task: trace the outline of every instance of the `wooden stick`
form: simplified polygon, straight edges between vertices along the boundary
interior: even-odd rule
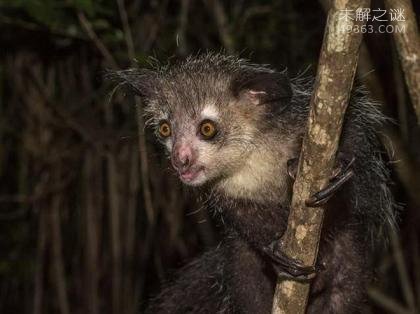
[[[369,0],[335,0],[329,12],[324,37],[310,109],[307,132],[304,137],[297,177],[294,185],[292,202],[287,229],[282,239],[284,252],[291,257],[302,260],[305,265],[314,265],[316,261],[324,213],[324,208],[307,208],[305,202],[312,194],[325,187],[331,174],[337,150],[345,112],[349,99],[357,64],[358,52],[362,37],[361,27],[365,22],[355,20],[355,11],[360,8],[369,8]],[[288,280],[279,280],[275,293],[272,313],[305,313],[310,286],[311,284]],[[347,18],[346,13],[350,14]]]

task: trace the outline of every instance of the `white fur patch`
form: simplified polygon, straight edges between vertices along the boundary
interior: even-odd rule
[[[221,184],[220,188],[229,196],[237,198],[244,198],[256,200],[269,200],[284,201],[287,197],[288,193],[286,167],[286,163],[290,156],[291,149],[286,146],[283,152],[274,152],[271,150],[257,150],[250,154],[244,161],[244,165],[231,176],[225,179]]]
[[[215,120],[219,117],[219,112],[218,108],[214,105],[206,105],[202,111],[201,114],[202,118],[208,119]]]

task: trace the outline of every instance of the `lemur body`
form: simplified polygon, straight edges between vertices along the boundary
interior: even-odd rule
[[[276,279],[272,258],[266,254],[268,245],[281,237],[286,227],[293,181],[287,173],[288,161],[299,156],[303,133],[305,129],[312,85],[311,81],[298,79],[289,81],[286,74],[236,58],[215,54],[191,58],[180,64],[154,71],[135,69],[113,73],[112,77],[128,87],[143,98],[148,122],[166,148],[169,156],[182,181],[191,186],[201,186],[206,191],[208,207],[218,213],[225,226],[225,235],[221,244],[179,271],[178,279],[166,285],[160,295],[151,302],[148,313],[270,313]],[[366,287],[373,278],[372,257],[377,246],[386,236],[388,227],[392,227],[394,219],[392,199],[387,185],[388,175],[380,155],[380,145],[375,131],[384,118],[362,92],[356,91],[352,97],[344,124],[339,153],[345,159],[355,158],[353,166],[354,176],[328,202],[317,264],[324,265],[312,281],[308,313],[356,313],[364,306]]]

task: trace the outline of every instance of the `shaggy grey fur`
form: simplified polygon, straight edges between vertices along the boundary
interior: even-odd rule
[[[170,155],[175,144],[187,138],[198,152],[198,158],[205,168],[201,184],[209,207],[224,222],[226,229],[225,238],[219,246],[180,270],[176,280],[165,285],[161,293],[151,301],[148,313],[270,313],[276,277],[270,260],[262,249],[281,236],[286,227],[292,183],[286,172],[286,160],[299,156],[302,137],[305,129],[313,80],[300,77],[289,80],[286,72],[277,72],[267,66],[254,64],[239,58],[217,54],[205,54],[174,65],[161,66],[150,70],[133,69],[108,73],[110,78],[142,97],[149,126],[156,131],[162,120],[169,121],[173,129],[171,139],[160,139]],[[313,283],[308,313],[356,313],[365,305],[365,287],[373,278],[372,258],[377,250],[383,248],[388,234],[395,224],[395,207],[389,188],[388,170],[382,158],[383,153],[377,132],[386,120],[376,105],[369,100],[365,91],[359,87],[353,92],[345,119],[339,152],[346,159],[356,158],[353,167],[355,174],[328,203],[318,262],[326,268],[319,272]],[[194,132],[202,119],[202,114],[209,106],[217,115],[218,135],[211,141],[198,140]]]

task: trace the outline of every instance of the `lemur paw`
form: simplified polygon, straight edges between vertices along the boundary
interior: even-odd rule
[[[305,202],[306,206],[311,207],[317,207],[322,205],[328,202],[328,201],[337,191],[342,186],[350,179],[353,177],[354,173],[353,168],[352,169],[355,159],[354,155],[350,160],[345,158],[342,154],[339,154],[337,160],[337,164],[333,171],[333,176],[329,180],[329,182],[326,187],[315,193]]]
[[[280,247],[282,242],[277,240],[274,241],[266,247],[263,248],[264,253],[267,254],[271,261],[274,270],[278,277],[284,279],[291,279],[299,281],[306,281],[310,280],[315,277],[317,269],[313,266],[307,266],[303,265],[302,261],[290,257],[285,254]]]
[[[336,165],[333,170],[333,174],[329,181],[328,185],[326,187],[309,197],[309,199],[305,202],[308,207],[317,207],[326,203],[344,183],[348,181],[354,174],[352,167],[356,157],[351,157],[351,159],[346,158],[343,153],[338,153]],[[289,176],[294,180],[296,177],[298,166],[299,158],[294,158],[287,161],[287,171]]]
[[[297,171],[298,170],[299,158],[292,158],[287,161],[287,172],[290,178],[291,178],[294,180],[296,179]]]

